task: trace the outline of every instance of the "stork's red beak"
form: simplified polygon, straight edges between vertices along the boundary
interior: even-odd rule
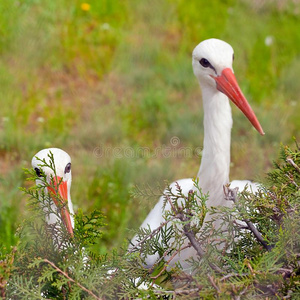
[[[53,200],[56,206],[60,209],[62,220],[71,236],[73,236],[73,229],[70,216],[68,209],[68,190],[67,181],[62,181],[61,177],[57,176],[53,178],[53,183],[56,188],[56,190],[55,190],[51,187],[47,187]],[[58,191],[61,199],[59,204],[56,194],[57,189]]]
[[[220,76],[215,76],[217,77],[212,76],[215,80],[217,85],[217,89],[223,93],[228,96],[228,97],[244,114],[249,120],[256,129],[261,135],[264,135],[264,132],[251,107],[240,89],[234,74],[230,68],[225,68],[222,72]]]

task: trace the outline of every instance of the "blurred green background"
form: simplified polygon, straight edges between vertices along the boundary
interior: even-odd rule
[[[21,186],[31,186],[33,182],[27,182],[22,168],[29,168],[32,156],[44,147],[59,147],[71,154],[73,170],[72,199],[76,209],[81,208],[85,213],[98,208],[107,216],[105,234],[99,246],[101,252],[119,245],[132,234],[128,229],[137,228],[158,198],[140,199],[131,197],[132,188],[148,186],[153,188],[176,179],[196,176],[200,161],[198,154],[203,139],[201,91],[191,69],[191,52],[200,41],[212,37],[223,39],[232,45],[235,50],[234,70],[241,87],[257,115],[266,134],[263,138],[253,129],[247,119],[234,106],[233,115],[231,179],[261,179],[270,168],[279,151],[279,143],[292,144],[292,137],[299,135],[300,124],[298,95],[300,91],[300,3],[292,0],[262,1],[148,0],[95,0],[91,1],[43,0],[11,0],[0,2],[0,171],[0,242],[2,254],[18,241],[14,233],[26,214],[26,198],[17,188]],[[182,153],[182,149],[193,150]]]

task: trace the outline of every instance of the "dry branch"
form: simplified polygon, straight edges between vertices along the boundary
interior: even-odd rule
[[[272,246],[267,244],[267,243],[264,239],[261,234],[250,220],[245,218],[245,219],[241,220],[244,221],[247,225],[247,229],[248,229],[252,232],[255,237],[263,246],[266,250],[271,251],[272,247]],[[225,199],[233,202],[236,203],[238,202],[238,197],[237,192],[238,194],[238,188],[231,189],[227,186],[223,186],[224,193],[225,195]]]
[[[102,300],[103,299],[97,296],[91,291],[89,290],[78,282],[77,282],[73,279],[65,272],[59,268],[53,263],[47,259],[43,259],[43,261],[51,265],[54,269],[65,277],[70,281],[77,285],[79,287],[86,292],[91,296],[96,299],[98,300]]]
[[[200,244],[197,240],[195,234],[191,229],[190,223],[191,221],[191,216],[187,213],[188,214],[183,214],[183,213],[176,210],[169,197],[167,197],[167,199],[172,207],[173,213],[175,216],[177,218],[185,224],[183,227],[183,231],[200,258],[204,257],[206,253],[202,248]],[[224,272],[216,265],[210,262],[208,262],[210,267],[216,272],[220,273]]]

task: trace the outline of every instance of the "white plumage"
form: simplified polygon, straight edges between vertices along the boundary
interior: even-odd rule
[[[231,109],[228,97],[241,110],[261,135],[265,134],[264,133],[255,115],[239,87],[234,76],[232,67],[233,57],[233,50],[231,46],[225,42],[217,39],[210,39],[202,42],[194,49],[192,57],[192,64],[194,73],[199,82],[202,92],[204,115],[204,137],[202,158],[200,168],[197,176],[199,179],[199,185],[204,193],[209,193],[208,207],[225,206],[231,205],[230,202],[224,199],[223,186],[229,183],[230,155],[230,150],[232,119]],[[146,218],[140,228],[147,228],[148,224],[152,230],[156,229],[164,220],[163,215],[163,196]],[[194,248],[183,250],[172,262],[172,264],[179,260],[184,268],[188,268],[184,261],[188,258],[196,254]],[[253,192],[257,190],[257,184],[245,180],[243,181],[232,181],[231,188],[238,187],[241,192],[247,184]],[[194,189],[193,179],[182,179],[177,181],[183,192],[186,196],[189,190]],[[158,255],[146,257],[146,264],[153,265]],[[175,182],[170,185],[175,194],[176,191]],[[137,242],[135,236],[131,242],[135,245]],[[167,203],[165,210],[170,210],[170,205]],[[207,214],[206,221],[211,217]]]

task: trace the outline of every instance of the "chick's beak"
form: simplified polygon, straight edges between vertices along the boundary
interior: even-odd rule
[[[48,191],[50,191],[50,194],[55,204],[60,210],[61,215],[63,222],[71,236],[73,236],[73,229],[70,214],[68,208],[68,188],[67,181],[63,181],[61,177],[57,176],[53,178],[53,184],[55,188],[55,189],[51,187],[48,187]],[[59,197],[57,197],[57,195],[56,191],[58,191],[59,195]]]

